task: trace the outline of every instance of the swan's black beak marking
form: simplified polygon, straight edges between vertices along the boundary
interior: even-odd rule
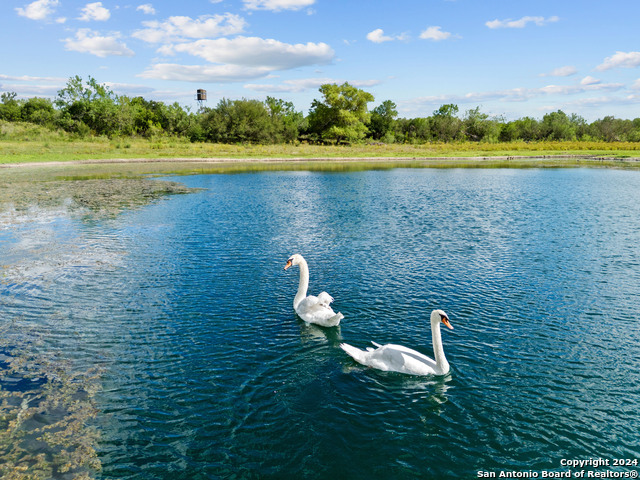
[[[284,270],[286,270],[290,267],[292,266],[292,261],[290,260],[288,260],[284,267]]]
[[[453,329],[453,327],[450,323],[448,317],[444,316],[441,316],[441,319],[442,323],[450,329]]]

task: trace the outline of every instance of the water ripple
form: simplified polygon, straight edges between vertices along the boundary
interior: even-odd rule
[[[128,479],[255,478],[470,478],[478,471],[558,469],[560,458],[631,457],[637,453],[640,368],[637,283],[640,278],[640,235],[632,213],[640,201],[640,176],[635,172],[578,170],[565,171],[396,170],[339,174],[288,172],[187,177],[179,180],[207,189],[92,224],[71,220],[62,212],[31,212],[31,217],[0,217],[2,281],[2,318],[46,327],[46,347],[85,365],[102,364],[106,370],[99,401],[103,477]],[[342,341],[364,348],[371,341],[401,343],[432,355],[429,312],[438,307],[448,312],[455,329],[442,334],[452,373],[444,378],[418,378],[372,370],[355,363],[338,348]],[[326,290],[335,298],[334,307],[346,315],[339,328],[327,329],[305,324],[293,313],[292,302],[297,286],[297,271],[282,271],[289,254],[304,253],[311,270],[310,294]]]

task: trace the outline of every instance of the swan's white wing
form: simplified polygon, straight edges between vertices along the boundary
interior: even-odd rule
[[[297,307],[296,310],[297,313],[302,316],[302,314],[311,311],[319,306],[323,307],[323,308],[328,306],[322,304],[317,297],[311,295],[304,298]],[[329,311],[332,308],[328,307]]]
[[[328,306],[333,302],[334,298],[330,296],[327,292],[321,292],[317,297],[318,303]]]
[[[432,359],[421,353],[400,345],[389,344],[381,347],[371,352],[367,364],[375,368],[387,371],[395,371],[405,373],[420,375],[436,374],[436,362]]]
[[[318,297],[313,296],[309,296],[302,300],[296,309],[296,312],[301,318],[307,322],[317,324],[324,326],[336,326],[343,317],[341,313],[335,313],[331,307],[327,304],[320,302]]]

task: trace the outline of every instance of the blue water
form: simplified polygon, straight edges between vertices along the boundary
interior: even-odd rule
[[[565,470],[561,459],[640,458],[640,172],[608,170],[394,170],[345,173],[281,172],[181,177],[174,180],[207,190],[165,199],[147,207],[98,221],[40,212],[1,230],[0,264],[4,265],[2,321],[17,319],[46,328],[45,346],[80,366],[102,365],[105,369],[96,398],[101,439],[98,448],[104,479],[385,479],[476,478],[478,472]],[[407,376],[372,370],[355,363],[337,346],[343,341],[364,349],[370,342],[401,343],[432,356],[429,314],[434,307],[447,311],[455,330],[443,329],[444,348],[453,371],[444,378]],[[282,268],[292,253],[302,253],[310,264],[310,293],[329,292],[345,317],[340,326],[329,330],[308,325],[296,317],[292,307],[299,270]]]

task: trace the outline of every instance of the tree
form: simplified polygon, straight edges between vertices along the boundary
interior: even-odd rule
[[[304,127],[305,121],[304,116],[301,112],[297,112],[292,102],[287,102],[281,99],[277,99],[273,97],[267,96],[265,104],[271,118],[275,131],[276,138],[274,138],[274,142],[285,142],[290,143],[297,140],[300,132],[300,129]]]
[[[500,124],[495,120],[491,120],[488,114],[482,113],[481,114],[479,106],[474,109],[468,110],[462,123],[465,137],[469,140],[474,141],[497,141],[501,128]]]
[[[591,126],[591,130],[597,139],[609,142],[626,140],[631,137],[634,129],[633,121],[618,119],[612,116],[607,116],[602,119],[593,122]]]
[[[396,125],[395,138],[396,142],[411,143],[422,143],[431,139],[431,133],[429,125],[429,119],[425,118],[417,118],[409,119],[403,118],[395,121]]]
[[[20,102],[16,98],[18,93],[12,92],[3,92],[0,96],[0,119],[11,121],[16,121],[20,120],[21,112],[21,107]]]
[[[540,125],[541,134],[544,139],[551,140],[575,140],[576,136],[575,125],[573,125],[570,119],[562,110],[558,110],[558,111],[545,114]]]
[[[318,91],[324,96],[322,100],[315,99],[312,103],[308,118],[309,126],[309,131],[314,138],[324,141],[329,140],[339,143],[345,142],[349,143],[360,141],[364,138],[368,130],[367,128],[370,118],[367,108],[368,103],[374,101],[373,95],[355,87],[346,82],[342,85],[332,84],[323,84]]]
[[[574,113],[568,117],[570,122],[573,126],[575,134],[577,139],[583,139],[588,136],[589,132],[589,126],[584,118]]]
[[[267,109],[263,103],[257,100],[234,100],[222,99],[214,110],[205,110],[203,117],[203,127],[206,132],[207,138],[211,141],[225,143],[274,143],[274,127]]]
[[[81,77],[76,76],[69,79],[65,88],[59,91],[55,103],[62,111],[62,125],[65,129],[78,132],[85,130],[78,126],[83,124],[96,134],[112,136],[119,133],[119,110],[117,106],[117,97],[107,86],[100,84],[92,77],[84,84]]]
[[[21,110],[21,119],[24,121],[41,125],[53,125],[56,114],[56,112],[50,99],[34,97],[24,101]]]
[[[499,141],[509,141],[522,140],[528,142],[540,139],[540,128],[539,123],[537,120],[530,117],[526,117],[506,123],[502,125],[499,137]]]
[[[440,141],[447,142],[459,139],[461,135],[461,120],[455,116],[458,112],[458,106],[454,104],[446,104],[441,106],[438,110],[434,111],[432,117],[430,117],[431,130],[435,139]]]
[[[390,143],[394,141],[393,130],[395,119],[398,114],[396,104],[390,100],[386,100],[372,111],[369,129],[371,137],[377,140],[384,140],[390,142]]]

